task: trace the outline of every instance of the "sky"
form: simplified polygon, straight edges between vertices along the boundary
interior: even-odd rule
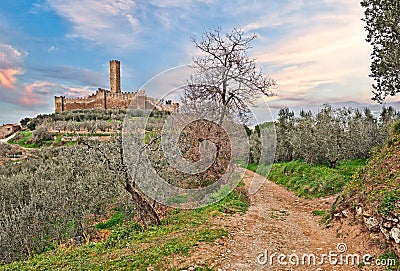
[[[109,59],[121,60],[121,87],[123,91],[135,91],[155,75],[171,68],[191,63],[192,57],[199,54],[190,38],[199,38],[204,31],[218,27],[224,32],[230,32],[234,27],[242,29],[247,33],[258,33],[258,39],[254,41],[248,54],[256,59],[257,65],[262,68],[265,75],[269,75],[278,82],[273,91],[277,95],[268,99],[268,105],[273,109],[287,107],[348,101],[371,102],[372,91],[369,67],[371,47],[365,40],[366,36],[363,19],[363,10],[357,0],[241,0],[229,1],[207,0],[150,0],[146,1],[120,0],[46,0],[28,1],[2,0],[0,8],[0,123],[18,122],[22,117],[32,117],[38,114],[54,112],[54,95],[73,97],[86,96],[96,91],[99,87],[109,89]],[[153,88],[146,93],[150,96],[161,99],[163,92]]]

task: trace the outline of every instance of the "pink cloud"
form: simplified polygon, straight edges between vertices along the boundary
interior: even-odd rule
[[[27,106],[28,105],[39,105],[51,102],[53,101],[53,96],[64,95],[71,97],[87,96],[94,92],[87,87],[82,87],[84,88],[66,86],[58,83],[42,81],[38,81],[28,85],[24,86],[22,95],[17,101],[18,104]]]
[[[16,75],[21,74],[21,73],[20,69],[10,68],[8,69],[0,69],[0,86],[7,88],[14,88],[17,81],[15,77]]]
[[[18,98],[17,102],[18,104],[27,106],[32,105],[44,104],[44,97],[34,92],[34,91],[37,86],[36,87],[34,82],[34,84],[25,86],[24,89],[23,96],[22,94],[20,98]]]
[[[0,87],[9,88],[14,88],[17,82],[16,75],[22,74],[22,71],[20,67],[21,61],[21,53],[10,45],[0,44]]]

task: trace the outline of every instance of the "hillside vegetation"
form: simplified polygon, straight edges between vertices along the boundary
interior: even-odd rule
[[[77,140],[71,144],[56,144],[69,131],[61,131],[62,136],[56,131],[49,132],[60,118],[66,118],[65,123],[80,126],[86,122],[97,123],[93,118],[103,117],[102,121],[115,121],[121,125],[122,113],[90,111],[86,112],[71,112],[37,117],[33,119],[21,121],[26,125],[25,129],[9,142],[32,148],[27,158],[7,163],[0,167],[0,247],[0,264],[9,263],[28,258],[33,260],[43,256],[45,260],[38,265],[47,267],[47,261],[51,262],[44,253],[59,253],[59,246],[73,247],[89,243],[89,255],[84,256],[82,261],[86,264],[95,253],[101,258],[119,248],[111,244],[104,253],[96,247],[94,251],[90,245],[93,240],[116,238],[125,246],[134,242],[135,248],[143,246],[143,255],[139,257],[135,250],[131,258],[138,270],[154,264],[164,266],[163,257],[178,253],[185,253],[198,242],[213,240],[223,235],[224,231],[219,227],[214,230],[208,220],[215,215],[247,210],[248,202],[246,195],[236,191],[215,205],[192,212],[164,213],[166,208],[146,198],[135,187],[136,178],[146,178],[145,173],[140,172],[131,177],[122,154],[122,140],[119,127],[107,141],[101,143],[92,137],[75,130]],[[144,141],[149,147],[146,152],[153,167],[171,183],[176,182],[183,187],[198,188],[212,183],[219,178],[227,159],[221,154],[218,159],[219,163],[202,174],[180,174],[170,168],[161,153],[160,134],[164,120],[163,116],[153,115],[148,118]],[[183,131],[182,143],[183,153],[187,159],[196,161],[198,156],[198,137],[205,138],[220,131],[210,126],[206,135],[190,134],[191,130]],[[123,234],[104,236],[99,230],[113,227],[121,224]],[[156,246],[162,244],[165,237],[165,242],[173,241],[173,247],[166,244],[165,250],[158,250]],[[157,216],[151,224],[145,215],[151,213]],[[17,267],[11,267],[19,270],[27,263],[15,263]],[[157,241],[153,241],[142,236],[151,234]],[[93,269],[91,265],[82,265],[80,269]],[[49,269],[57,269],[57,262],[53,262]],[[148,254],[155,254],[150,261],[144,256]],[[100,266],[103,259],[97,259],[95,264]],[[82,247],[76,251],[87,251],[88,247]],[[109,268],[115,270],[119,268],[117,264]],[[196,123],[200,127],[204,127],[203,123]],[[75,266],[71,261],[66,265]],[[133,120],[140,115],[138,111]],[[135,230],[130,229],[133,222]],[[31,265],[27,270],[35,269]],[[210,198],[219,196],[212,194]],[[195,233],[194,228],[200,231]]]
[[[337,210],[341,216],[340,211],[348,209],[353,211],[356,218],[367,227],[371,232],[381,232],[394,248],[398,255],[400,255],[400,155],[400,121],[394,124],[391,132],[391,136],[381,148],[377,148],[374,152],[364,168],[353,175],[352,180],[346,187]]]
[[[228,234],[222,226],[215,224],[214,218],[228,214],[246,211],[249,205],[248,198],[240,187],[223,200],[210,206],[190,211],[184,211],[175,209],[167,212],[160,226],[154,226],[144,229],[134,221],[127,221],[119,224],[109,223],[106,231],[106,239],[96,242],[91,242],[85,245],[77,247],[71,244],[62,243],[46,253],[35,256],[26,261],[17,261],[8,265],[0,266],[0,270],[71,270],[71,267],[75,270],[178,270],[173,268],[180,264],[179,259],[190,254],[192,248],[203,242],[211,242]],[[207,268],[195,270],[212,270]]]
[[[284,109],[280,110],[278,119],[275,124],[275,128],[277,137],[277,145],[275,157],[275,162],[285,162],[294,161],[300,159],[309,164],[325,164],[332,168],[337,167],[337,162],[341,160],[364,159],[368,157],[372,148],[386,141],[388,130],[394,120],[399,119],[400,115],[395,109],[391,107],[387,108],[383,107],[379,117],[374,116],[367,107],[363,112],[356,109],[347,108],[333,109],[329,104],[316,113],[302,111],[298,117],[293,112],[288,109]],[[257,141],[257,136],[252,134],[251,140]],[[257,148],[253,148],[253,153],[257,153]],[[256,164],[258,159],[253,159]],[[254,155],[251,157],[258,157],[258,155]]]

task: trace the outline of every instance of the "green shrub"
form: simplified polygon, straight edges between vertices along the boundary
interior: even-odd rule
[[[381,208],[381,213],[386,216],[387,214],[388,216],[390,212],[396,209],[397,206],[396,206],[400,201],[400,191],[398,190],[394,190],[396,191],[390,191],[386,193],[385,194],[382,199]]]
[[[202,242],[212,243],[217,239],[229,235],[225,229],[216,225],[210,217],[233,212],[242,212],[248,209],[249,200],[243,190],[239,187],[222,200],[209,206],[194,210],[185,210],[173,209],[169,210],[159,226],[152,226],[145,229],[135,222],[127,223],[114,226],[111,230],[110,236],[105,240],[69,249],[58,249],[49,251],[45,254],[37,255],[25,261],[16,261],[11,264],[0,267],[0,270],[28,270],[67,270],[183,270],[176,268],[174,259],[185,257],[191,253],[191,249],[198,246]],[[195,270],[212,270],[206,267],[199,268]]]
[[[53,139],[53,135],[50,133],[46,127],[41,127],[39,128],[33,132],[31,141],[37,144],[41,144],[43,141],[47,141]]]

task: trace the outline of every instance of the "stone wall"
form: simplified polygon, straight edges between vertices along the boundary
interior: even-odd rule
[[[107,105],[106,109],[115,109],[128,108],[129,106],[132,102],[136,102],[138,98],[138,94],[129,92],[130,93],[107,93],[106,96]],[[141,106],[140,109],[146,109]]]

